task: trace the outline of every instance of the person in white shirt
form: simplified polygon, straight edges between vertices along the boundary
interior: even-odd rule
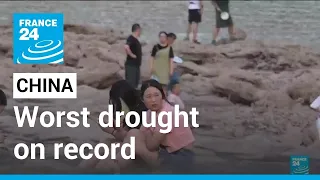
[[[180,85],[178,81],[174,81],[176,82],[171,82],[171,87],[170,92],[167,98],[169,102],[173,104],[173,105],[177,105],[179,106],[179,110],[184,110],[185,108],[185,106],[179,95],[180,95],[181,90],[180,89]]]
[[[189,9],[188,16],[188,22],[189,22],[187,30],[187,34],[185,40],[189,40],[189,35],[192,30],[193,35],[193,39],[192,39],[194,43],[199,44],[201,43],[197,40],[198,26],[198,25],[201,21],[201,19],[203,12],[203,4],[202,0],[189,0],[189,4],[188,9]]]
[[[320,138],[320,107],[316,108],[318,109],[314,109],[318,114],[316,121],[316,127],[318,132],[319,140]]]
[[[318,114],[316,122],[316,126],[318,131],[319,138],[320,140],[320,96],[318,96],[312,103],[310,106],[310,109],[311,107],[314,111],[318,112]]]

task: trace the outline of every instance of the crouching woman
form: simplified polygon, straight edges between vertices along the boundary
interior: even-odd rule
[[[124,115],[130,111],[135,111],[141,116],[142,112],[147,110],[143,102],[142,102],[136,89],[129,84],[126,80],[119,80],[113,84],[109,93],[109,104],[113,106],[114,114],[115,116],[116,112],[124,112]],[[138,126],[133,128],[128,126],[122,118],[120,127],[109,127],[105,128],[100,126],[101,129],[105,132],[112,135],[115,139],[115,141],[119,142],[123,142],[126,137],[130,134],[127,133],[134,129],[139,129],[141,125],[141,121]],[[92,168],[105,169],[106,167],[110,163],[110,159],[100,160],[95,157],[91,158],[92,159],[82,161],[79,165],[80,168]],[[130,116],[130,124],[135,124],[136,120],[134,116]],[[111,142],[102,141],[102,143],[110,144]]]
[[[135,153],[148,164],[154,167],[160,167],[160,169],[170,169],[171,172],[188,173],[193,167],[195,154],[192,150],[195,139],[190,127],[184,127],[184,121],[183,116],[180,116],[179,122],[179,127],[172,126],[171,132],[164,134],[159,131],[163,128],[159,124],[174,123],[169,121],[174,121],[174,107],[166,101],[164,92],[160,83],[155,80],[148,80],[143,83],[141,89],[141,96],[146,106],[149,110],[147,112],[147,121],[151,123],[151,111],[155,112],[157,121],[155,127],[144,127],[143,124],[140,130],[136,129],[130,130],[126,135],[123,142],[128,144],[130,141],[130,137],[135,137]],[[121,153],[117,153],[117,160],[114,161],[113,168],[115,170],[119,173],[121,169],[126,167],[131,161],[121,158]],[[172,112],[172,118],[167,118],[165,114],[162,119],[158,120],[159,112]]]

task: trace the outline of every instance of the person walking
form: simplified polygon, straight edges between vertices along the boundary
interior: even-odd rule
[[[201,19],[203,12],[203,4],[202,0],[191,0],[189,1],[188,12],[188,23],[187,33],[185,39],[185,40],[189,40],[189,35],[192,30],[193,36],[193,37],[192,41],[197,44],[201,44],[200,43],[197,39],[198,30],[198,26],[201,21]]]
[[[140,80],[140,69],[142,58],[142,50],[141,45],[138,39],[140,37],[141,33],[141,28],[139,24],[133,24],[132,27],[132,33],[127,39],[125,46],[125,51],[126,49],[127,56],[125,64],[125,78],[134,88],[138,88],[138,87]]]
[[[229,37],[232,41],[234,38],[234,27],[232,18],[230,14],[229,7],[229,0],[212,0],[212,4],[214,5],[216,12],[216,26],[213,31],[213,37],[212,44],[215,45],[216,45],[216,41],[220,31],[220,28],[223,28],[228,27]],[[224,12],[225,12],[229,14],[229,18],[225,20],[221,19],[221,13]]]

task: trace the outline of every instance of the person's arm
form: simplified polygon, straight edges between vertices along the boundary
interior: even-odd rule
[[[146,134],[146,143],[147,149],[151,151],[155,151],[158,150],[159,147],[165,138],[166,136],[166,134],[163,134],[158,131],[154,130],[156,131],[151,132],[151,130],[148,130]]]
[[[170,77],[173,73],[174,69],[173,59],[174,57],[173,49],[174,48],[170,47],[169,55],[170,61]]]
[[[114,129],[114,131],[110,134],[113,135],[115,138],[116,139],[120,141],[123,141],[125,137],[126,133],[125,129],[123,128],[117,128],[119,129]]]
[[[155,56],[157,52],[157,48],[155,47],[158,45],[155,45],[152,50],[150,60],[150,70],[152,74],[154,71],[154,64]]]
[[[137,58],[135,54],[133,54],[130,48],[130,43],[131,45],[132,41],[130,37],[127,39],[127,41],[125,45],[125,50],[127,54],[128,55],[133,58]]]
[[[216,1],[217,0],[212,0],[212,3],[216,9],[216,10],[221,11],[221,10]]]
[[[115,137],[115,139],[122,141],[124,139],[126,132],[124,128],[123,127],[119,128],[115,129],[117,128],[111,127],[102,127],[98,122],[98,126],[105,132],[109,134],[110,134]]]
[[[158,123],[157,126],[151,130],[147,131],[146,138],[146,144],[147,148],[151,151],[155,151],[158,150],[159,146],[161,145],[165,138],[167,134],[162,133],[160,132],[162,128]],[[168,122],[168,120],[166,116],[163,116],[163,120],[162,118],[163,124],[167,124]]]
[[[204,1],[200,0],[200,11],[202,16],[203,12],[204,6],[203,3],[203,2]]]

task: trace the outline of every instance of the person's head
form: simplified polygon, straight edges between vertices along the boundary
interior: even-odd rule
[[[150,80],[144,81],[141,87],[141,96],[147,108],[152,111],[160,111],[162,108],[163,104],[163,100],[165,100],[165,94],[163,90],[162,85],[157,81],[152,79]]]
[[[0,113],[2,113],[3,112],[5,107],[7,106],[7,99],[5,94],[0,88]]]
[[[146,109],[145,105],[142,102],[136,89],[131,86],[126,80],[119,80],[113,84],[109,93],[109,104],[112,104],[114,108],[114,117],[115,115],[115,111],[122,111],[126,112],[130,111],[134,111],[141,115],[142,111],[145,111]],[[135,120],[134,116],[131,116],[130,121],[133,125],[135,121]],[[138,128],[141,126],[137,127]]]
[[[173,44],[176,39],[176,35],[173,33],[169,33],[168,36],[168,44],[171,45]]]
[[[165,31],[161,31],[161,33],[160,31],[158,37],[159,35],[159,42],[162,44],[167,44],[168,43],[167,40],[168,40],[167,33]]]
[[[132,33],[134,33],[138,38],[141,34],[141,28],[139,24],[136,23],[132,25],[132,30],[131,28]]]

